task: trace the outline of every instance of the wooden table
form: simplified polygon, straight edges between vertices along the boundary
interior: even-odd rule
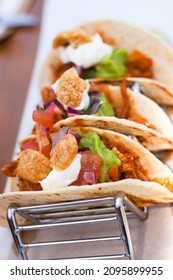
[[[28,5],[30,1],[30,10],[33,14],[37,15],[40,23],[38,26],[30,28],[22,28],[17,30],[11,37],[0,43],[0,167],[7,163],[11,160],[18,131],[25,101],[29,85],[35,57],[40,30],[42,10],[44,1],[42,0],[32,1],[34,0],[26,0]],[[6,176],[0,172],[0,193],[2,193],[5,186]]]

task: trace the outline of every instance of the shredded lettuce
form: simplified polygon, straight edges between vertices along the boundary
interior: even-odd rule
[[[79,144],[79,148],[89,148],[91,152],[95,154],[100,156],[102,158],[101,165],[101,174],[99,180],[99,182],[106,182],[107,180],[107,175],[111,167],[114,165],[120,166],[121,164],[121,162],[117,155],[105,146],[104,142],[102,141],[96,132],[90,131],[84,134],[83,134]]]
[[[109,101],[108,100],[105,94],[103,93],[101,93],[101,105],[98,110],[96,114],[94,115],[99,116],[115,116],[113,107]]]

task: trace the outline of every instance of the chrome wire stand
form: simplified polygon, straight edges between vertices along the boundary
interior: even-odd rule
[[[110,254],[104,254],[93,256],[93,254],[85,256],[59,257],[53,257],[53,259],[75,259],[79,258],[88,259],[122,259],[133,260],[135,257],[128,222],[127,217],[137,216],[141,220],[145,220],[147,217],[147,208],[140,209],[129,200],[124,193],[120,192],[114,197],[100,198],[67,202],[62,202],[54,204],[31,206],[22,207],[18,205],[10,205],[7,211],[7,218],[18,254],[20,259],[25,260],[30,259],[28,253],[28,249],[36,249],[40,248],[44,249],[44,259],[49,259],[48,254],[52,249],[53,247],[58,246],[62,248],[62,246],[75,246],[83,244],[87,245],[96,243],[96,246],[102,246],[102,243],[112,242],[116,242],[118,241],[123,243],[124,252],[108,255]],[[59,240],[60,236],[58,234],[62,227],[65,232],[71,231],[72,228],[77,229],[77,226],[82,226],[82,229],[85,233],[85,228],[88,228],[92,225],[97,225],[100,223],[104,223],[106,229],[108,222],[113,222],[113,225],[118,224],[119,232],[117,236],[114,231],[113,236],[99,236],[95,237],[94,235],[84,238],[76,238],[65,240]],[[33,242],[33,239],[26,243],[23,237],[24,234],[32,231],[41,232],[49,229],[53,229],[57,231],[56,240],[49,240]],[[26,222],[18,222],[19,218],[23,217]],[[63,252],[63,250],[58,250],[57,248],[56,252]],[[46,234],[46,238],[48,238],[50,234]]]

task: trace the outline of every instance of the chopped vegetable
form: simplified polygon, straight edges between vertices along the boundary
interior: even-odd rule
[[[38,145],[33,139],[29,139],[29,140],[23,143],[21,149],[23,150],[30,149],[38,151],[39,149]]]
[[[32,116],[33,120],[39,124],[40,124],[46,127],[51,128],[52,128],[53,125],[56,121],[55,113],[53,111],[47,110],[34,110]]]
[[[68,127],[62,127],[54,136],[52,139],[52,146],[56,145],[62,138],[63,140],[63,138],[67,133],[68,135],[68,129],[69,131]]]
[[[88,115],[92,114],[96,114],[101,105],[102,102],[101,97],[101,93],[98,91],[91,91],[90,93],[89,91],[90,102],[88,110],[87,108],[87,113]]]
[[[103,93],[101,93],[101,105],[98,110],[96,114],[96,116],[115,116],[114,110],[112,105],[111,104],[108,100],[105,94]]]
[[[40,124],[37,124],[37,128],[40,132],[42,134],[49,134],[50,132],[50,128],[48,127],[46,127]]]
[[[81,110],[77,110],[70,107],[67,107],[67,111],[68,117],[71,117],[77,115],[81,115],[82,113],[82,111]]]
[[[87,151],[88,152],[82,152],[81,155],[82,155],[81,162],[81,169],[78,176],[78,179],[71,184],[72,185],[79,185],[77,186],[83,185],[94,184],[98,183],[99,178],[100,174],[101,157],[97,155]]]
[[[89,148],[91,152],[95,154],[100,156],[102,158],[101,167],[101,175],[99,178],[99,182],[104,182],[108,180],[107,176],[110,169],[113,165],[117,165],[118,167],[121,165],[121,161],[120,160],[116,154],[106,147],[104,143],[97,134],[97,133],[91,131],[82,135],[82,137],[79,144],[79,148]]]

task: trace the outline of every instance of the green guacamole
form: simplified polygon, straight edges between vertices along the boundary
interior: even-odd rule
[[[86,71],[85,78],[103,78],[107,79],[112,78],[119,78],[125,76],[127,73],[127,66],[128,54],[126,50],[122,48],[117,48],[109,55],[105,56],[96,66]]]
[[[91,152],[98,155],[102,158],[101,165],[101,175],[99,179],[99,182],[106,182],[107,180],[107,175],[109,171],[112,166],[116,165],[119,167],[121,164],[121,162],[117,155],[105,146],[104,142],[102,141],[96,132],[95,132],[90,131],[84,134],[83,134],[79,144],[79,148],[89,148]]]

